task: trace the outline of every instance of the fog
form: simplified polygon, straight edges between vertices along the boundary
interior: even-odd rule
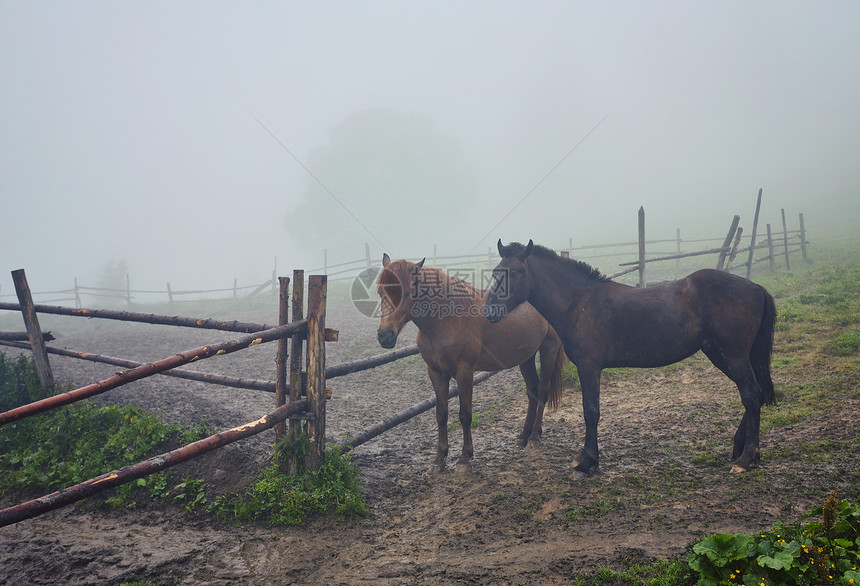
[[[722,237],[735,213],[749,233],[758,189],[763,187],[762,221],[777,225],[782,207],[793,224],[803,211],[811,240],[860,221],[860,35],[860,4],[853,2],[596,3],[592,2],[301,3],[291,2],[53,2],[1,0],[0,19],[0,294],[13,293],[10,270],[25,268],[34,292],[96,283],[108,263],[126,261],[133,289],[210,288],[262,282],[272,274],[321,267],[325,249],[330,264],[360,258],[367,242],[375,260],[385,251],[394,257],[486,251],[499,238],[562,247],[634,238],[638,206],[646,208],[649,236]]]

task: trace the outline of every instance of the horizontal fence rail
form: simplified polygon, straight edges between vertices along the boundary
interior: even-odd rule
[[[173,356],[121,372],[107,379],[70,391],[58,394],[8,411],[0,414],[0,426],[17,420],[23,417],[29,416],[100,394],[133,381],[177,367],[195,360],[208,358],[218,355],[232,353],[256,344],[273,341],[281,337],[288,336],[307,328],[307,319],[247,335],[239,339],[212,345],[208,345],[178,353]]]

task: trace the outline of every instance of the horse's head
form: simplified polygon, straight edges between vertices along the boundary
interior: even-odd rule
[[[416,264],[403,260],[391,261],[388,255],[383,254],[383,270],[380,275],[377,290],[381,300],[381,318],[377,333],[377,338],[380,345],[385,348],[394,348],[401,329],[411,320],[414,303],[415,281],[424,263],[424,260]]]
[[[503,246],[500,238],[497,246],[502,259],[493,271],[493,282],[488,291],[486,302],[482,310],[485,317],[490,321],[494,323],[498,322],[519,305],[528,299],[532,286],[532,281],[527,268],[526,260],[532,252],[533,246],[532,240],[525,246],[518,243],[511,243],[507,246]]]

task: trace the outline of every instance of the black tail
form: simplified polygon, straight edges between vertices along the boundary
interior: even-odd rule
[[[766,405],[775,403],[775,393],[770,371],[770,366],[773,344],[773,340],[776,317],[776,309],[774,299],[765,289],[760,287],[765,297],[765,305],[761,323],[751,351],[750,359],[756,379],[762,391],[762,404]]]

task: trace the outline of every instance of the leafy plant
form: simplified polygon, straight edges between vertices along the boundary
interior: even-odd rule
[[[188,512],[195,512],[199,506],[204,505],[207,501],[202,479],[195,479],[187,476],[182,482],[175,486],[174,490],[176,493],[172,499]]]
[[[757,535],[735,534],[715,534],[693,545],[693,552],[688,561],[690,568],[699,574],[697,586],[715,586],[727,584],[803,585],[824,584],[860,584],[860,509],[844,500],[838,502],[834,491],[822,506],[803,518],[820,515],[823,520],[787,526],[779,521],[771,531]]]
[[[263,470],[257,483],[244,494],[235,496],[220,496],[207,508],[222,521],[260,521],[273,525],[303,525],[310,515],[331,512],[348,516],[360,516],[366,514],[366,506],[360,491],[359,471],[351,462],[348,454],[342,454],[338,448],[326,450],[323,463],[318,471],[293,476],[282,473],[275,462]]]

